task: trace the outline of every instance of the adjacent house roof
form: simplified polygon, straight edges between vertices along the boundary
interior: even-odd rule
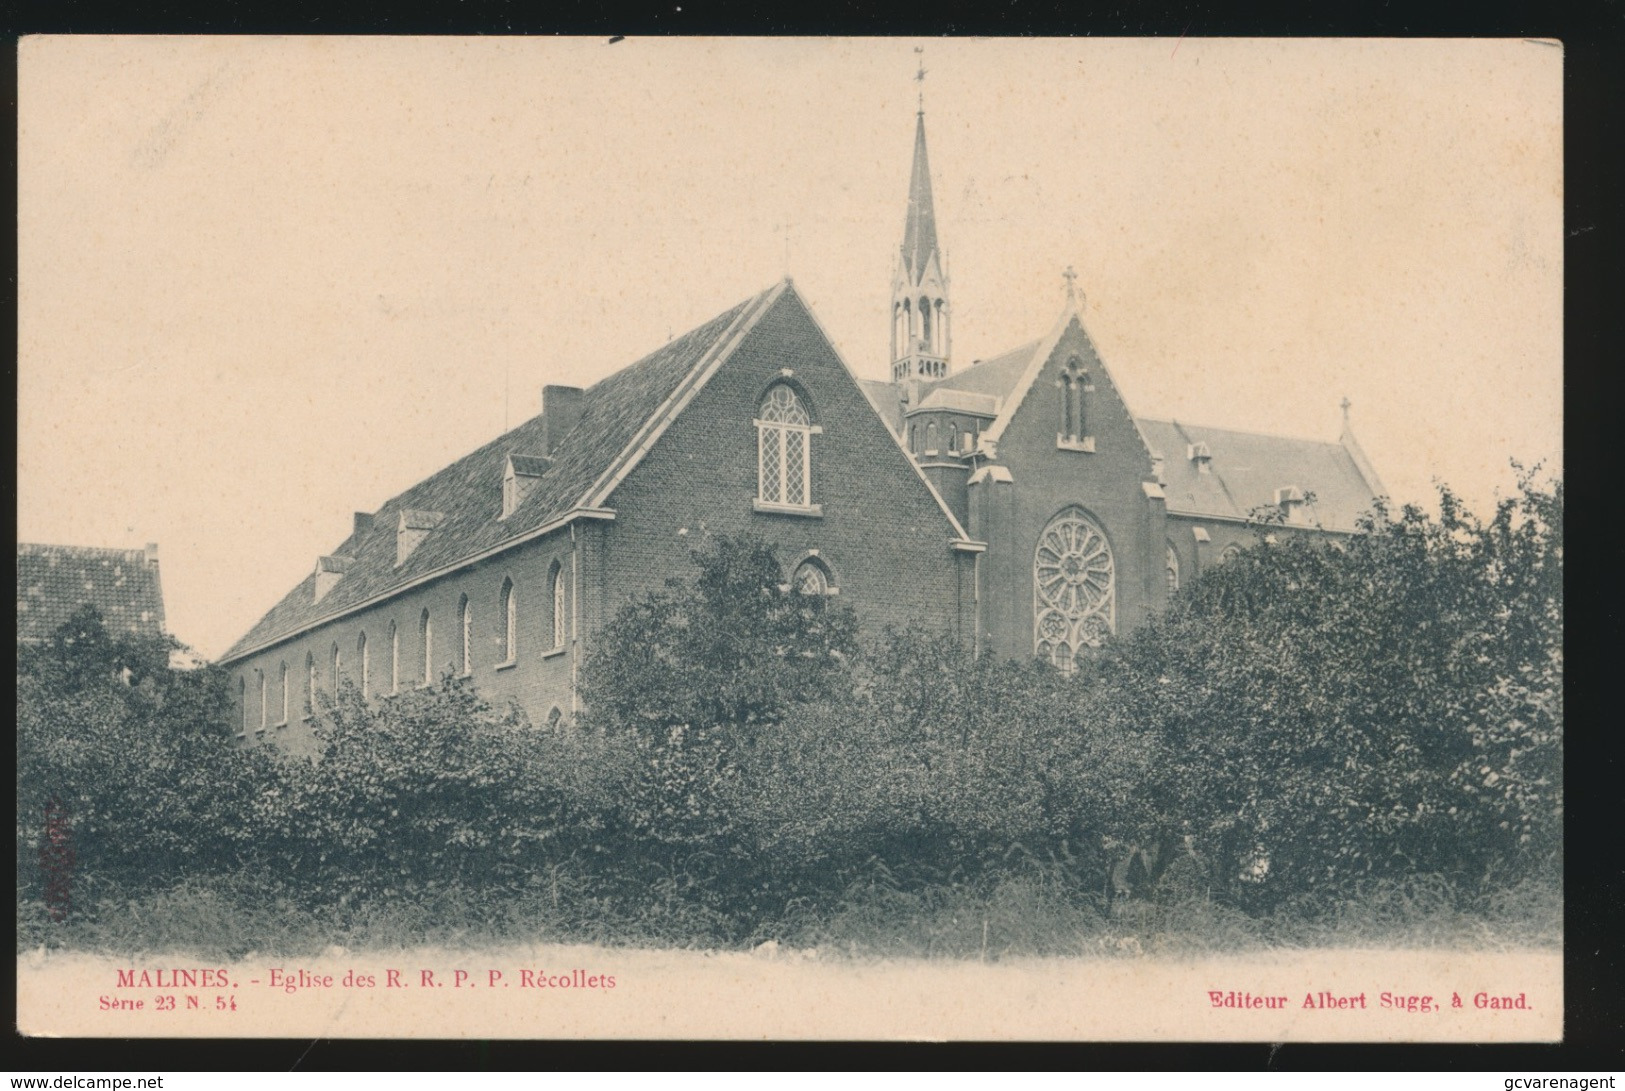
[[[17,629],[19,642],[45,641],[84,604],[98,609],[109,632],[157,636],[164,632],[165,616],[155,545],[142,551],[55,545],[19,544],[17,560]]]
[[[605,482],[639,456],[653,424],[689,384],[690,379],[727,352],[789,285],[782,283],[734,307],[583,391],[578,423],[555,447],[543,469],[529,493],[508,517],[502,520],[502,481],[510,453],[545,450],[540,414],[386,502],[367,526],[330,551],[354,559],[341,580],[317,602],[313,571],[224,654],[223,662],[238,658],[328,619],[469,562],[486,553],[547,531],[601,503]],[[412,522],[422,512],[440,513],[442,519],[398,566],[397,535],[403,513]]]
[[[1329,530],[1354,531],[1359,517],[1368,511],[1381,489],[1380,482],[1368,481],[1348,448],[1341,442],[1325,442],[1142,418],[1137,421],[1158,455],[1162,456],[1162,481],[1169,513],[1245,519],[1256,509],[1274,504],[1278,488],[1295,487],[1314,496],[1306,507],[1307,522]],[[1205,444],[1210,458],[1208,472],[1203,472],[1188,451],[1198,444]]]

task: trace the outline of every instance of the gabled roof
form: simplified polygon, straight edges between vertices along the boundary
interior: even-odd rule
[[[47,639],[83,605],[92,605],[99,611],[109,632],[157,636],[164,631],[165,615],[155,546],[145,551],[19,543],[17,561],[17,631],[19,641],[39,641]]]
[[[1381,485],[1367,481],[1349,450],[1341,442],[1326,442],[1141,418],[1138,423],[1162,459],[1163,488],[1169,513],[1245,520],[1255,509],[1275,504],[1276,490],[1292,486],[1313,494],[1315,500],[1304,509],[1307,522],[1329,530],[1354,531],[1358,518],[1368,510]],[[1210,455],[1209,471],[1204,473],[1188,455],[1189,447],[1204,443]]]
[[[1336,443],[1184,424],[1140,417],[1130,414],[1147,449],[1162,460],[1165,497],[1169,513],[1244,520],[1259,506],[1274,504],[1276,489],[1294,485],[1316,495],[1306,512],[1308,522],[1332,530],[1353,531],[1357,520],[1385,490],[1347,427]],[[1070,300],[1049,336],[976,364],[931,385],[921,403],[949,391],[971,391],[1001,399],[998,417],[981,435],[984,444],[995,446],[1073,319],[1081,321],[1075,301]],[[1211,457],[1207,474],[1187,457],[1190,445],[1206,443]],[[883,404],[879,390],[870,399]]]
[[[506,519],[502,519],[502,480],[510,452],[543,450],[543,418],[539,414],[386,502],[370,523],[331,552],[355,558],[346,574],[328,594],[316,601],[313,571],[224,654],[222,661],[235,659],[493,552],[547,532],[582,514],[592,515],[616,476],[640,457],[657,422],[698,375],[728,352],[788,285],[782,283],[739,304],[582,392],[578,424],[557,443],[549,462],[526,497]],[[397,533],[402,513],[436,512],[444,517],[397,567]]]

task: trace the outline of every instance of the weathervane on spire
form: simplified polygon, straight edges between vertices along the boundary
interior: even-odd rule
[[[923,82],[927,71],[923,66],[923,46],[915,46],[914,51],[919,58],[917,74],[912,78],[920,85],[918,89],[918,111],[923,114]]]

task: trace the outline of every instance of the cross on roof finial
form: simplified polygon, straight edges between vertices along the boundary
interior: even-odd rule
[[[1077,301],[1078,297],[1075,283],[1077,275],[1073,266],[1069,265],[1062,274],[1063,278],[1066,282],[1066,296],[1069,301]]]
[[[917,74],[912,78],[920,85],[918,92],[918,106],[919,112],[923,113],[923,82],[927,71],[923,66],[923,46],[915,46],[914,51],[919,58]]]
[[[1349,420],[1350,412],[1352,401],[1345,395],[1339,402],[1345,425]]]

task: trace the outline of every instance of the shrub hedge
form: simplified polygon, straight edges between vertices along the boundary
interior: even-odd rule
[[[581,676],[588,713],[567,730],[539,730],[454,680],[369,705],[348,689],[323,708],[315,760],[231,743],[226,686],[219,671],[169,672],[160,645],[111,639],[88,612],[18,660],[18,890],[24,942],[189,888],[212,892],[200,920],[234,897],[260,928],[268,905],[369,935],[427,929],[539,929],[558,939],[706,945],[867,935],[878,950],[1059,950],[1093,920],[1242,934],[1291,921],[1333,928],[1358,904],[1493,916],[1561,883],[1562,484],[1526,480],[1485,522],[1443,491],[1440,516],[1377,509],[1359,534],[1329,546],[1261,528],[1256,546],[1184,587],[1164,614],[1066,677],[1041,663],[973,660],[942,639],[881,633],[863,644],[849,608],[789,588],[771,550],[757,541],[719,540],[695,555],[696,577],[629,605],[609,624]]]

